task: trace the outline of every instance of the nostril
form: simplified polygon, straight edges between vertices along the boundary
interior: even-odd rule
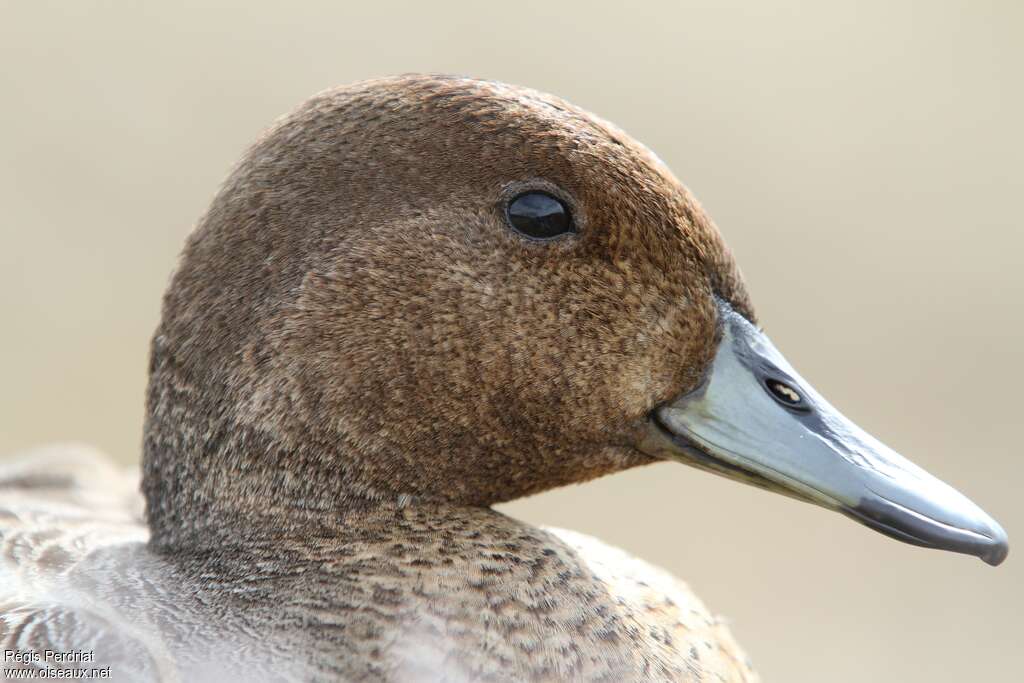
[[[764,382],[766,388],[771,396],[785,406],[789,408],[808,410],[809,407],[801,392],[789,384],[781,380],[773,378],[767,378]]]

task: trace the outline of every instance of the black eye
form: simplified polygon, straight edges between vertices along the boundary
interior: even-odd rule
[[[527,192],[516,197],[508,204],[507,217],[510,224],[515,230],[531,238],[538,239],[549,239],[565,233],[576,231],[568,208],[559,199],[542,192]]]

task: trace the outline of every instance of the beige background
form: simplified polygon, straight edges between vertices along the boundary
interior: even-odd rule
[[[66,438],[93,443],[127,464],[138,457],[147,346],[163,288],[182,240],[243,148],[273,119],[322,87],[399,71],[447,71],[504,80],[554,92],[617,123],[653,148],[699,196],[725,233],[744,269],[767,330],[808,379],[863,426],[979,501],[1020,543],[1023,531],[1021,432],[1022,257],[1024,13],[1016,2],[680,3],[621,5],[530,3],[321,3],[155,4],[0,1],[0,345],[0,454]],[[666,463],[506,506],[523,519],[589,531],[687,578],[715,609],[728,617],[767,681],[950,681],[1018,679],[1021,660],[1024,560],[1018,555],[996,570],[970,558],[906,547],[824,511]]]

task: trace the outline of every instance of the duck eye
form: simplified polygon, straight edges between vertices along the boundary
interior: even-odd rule
[[[769,392],[778,401],[789,408],[807,409],[807,405],[801,393],[787,383],[774,379],[766,379],[765,385]]]
[[[549,239],[565,233],[574,232],[575,228],[569,210],[562,201],[546,193],[540,192],[528,192],[517,196],[509,203],[506,211],[509,224],[517,231],[526,236],[535,239]]]

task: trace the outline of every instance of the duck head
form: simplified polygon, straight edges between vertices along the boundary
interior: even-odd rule
[[[975,504],[858,429],[815,392],[760,331],[739,271],[717,230],[695,200],[653,153],[605,121],[552,96],[496,83],[436,76],[407,76],[361,83],[317,95],[278,123],[244,156],[191,236],[164,300],[162,320],[153,340],[145,431],[144,489],[154,546],[171,548],[292,523],[295,518],[396,501],[484,506],[658,460],[676,460],[836,510],[902,541],[976,555],[995,565],[1007,555],[1006,533]]]

